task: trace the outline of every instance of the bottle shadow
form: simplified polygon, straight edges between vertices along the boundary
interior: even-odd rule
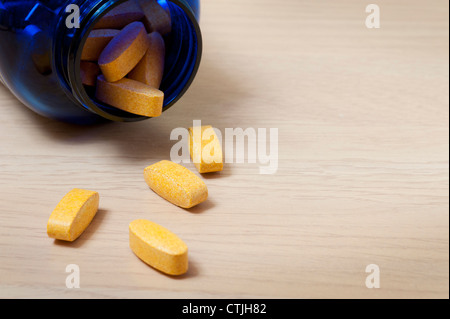
[[[145,159],[155,159],[160,160],[169,158],[171,148],[177,141],[170,141],[170,134],[173,129],[180,127],[187,128],[192,126],[194,120],[202,120],[202,125],[211,125],[222,130],[221,120],[224,110],[228,111],[239,107],[239,102],[249,96],[242,84],[237,82],[235,78],[225,70],[217,67],[217,63],[205,58],[201,66],[198,74],[193,84],[184,97],[168,110],[159,118],[145,120],[140,122],[128,123],[120,123],[108,122],[84,126],[64,123],[43,117],[29,110],[25,107],[21,107],[22,111],[40,130],[39,134],[43,134],[55,143],[79,146],[99,143],[116,146],[118,156],[125,155],[123,159],[130,162],[141,161]],[[0,88],[2,96],[4,91],[9,91],[5,88]],[[236,117],[236,126],[242,120]]]

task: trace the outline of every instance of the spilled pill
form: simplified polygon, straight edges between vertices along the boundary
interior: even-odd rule
[[[131,113],[149,117],[157,117],[161,115],[163,106],[164,96],[163,92],[140,82],[125,78],[122,79],[116,82],[109,82],[105,80],[104,76],[100,75],[97,79],[96,98],[105,103],[120,109]]]
[[[174,234],[165,228],[157,224],[143,219],[134,221],[129,224],[129,243],[132,250],[143,262],[164,273],[171,275],[181,275],[187,272],[188,268],[188,249],[185,243]]]
[[[121,29],[132,22],[137,21],[143,18],[144,14],[140,8],[134,0],[131,0],[119,5],[111,10],[100,19],[94,27],[96,29]]]
[[[138,0],[140,6],[145,15],[143,19],[145,26],[150,33],[155,31],[159,33],[163,36],[171,32],[172,26],[170,11],[166,11],[156,0]]]
[[[99,206],[99,195],[97,192],[80,189],[74,189],[66,194],[52,213],[47,224],[47,233],[49,237],[57,239],[71,242],[77,239],[88,226],[96,214]]]
[[[86,61],[98,61],[101,54],[104,49],[108,44],[120,31],[112,29],[101,29],[97,30],[93,30],[89,35],[87,39],[83,48],[82,53],[81,60]]]
[[[173,204],[183,208],[190,208],[204,202],[208,196],[208,192],[206,184],[196,175],[185,167],[170,161],[164,160],[147,167],[144,171],[144,178],[149,187],[157,194]]]
[[[148,49],[143,58],[132,71],[128,74],[128,78],[144,83],[152,87],[159,89],[163,76],[164,71],[165,55],[165,44],[163,38],[158,32],[154,32],[149,35],[149,45]]]
[[[139,62],[147,51],[148,47],[149,39],[143,24],[140,22],[133,22],[128,25],[110,41],[101,54],[98,61],[100,68],[106,80],[110,82],[115,82],[125,77]]]
[[[218,172],[223,170],[223,154],[220,142],[212,126],[200,126],[189,128],[189,134],[190,154],[195,166],[200,173]]]

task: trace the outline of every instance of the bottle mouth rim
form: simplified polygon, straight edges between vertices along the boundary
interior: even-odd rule
[[[85,9],[84,13],[80,7],[80,28],[76,29],[71,36],[70,44],[66,53],[62,55],[55,54],[55,57],[67,58],[65,66],[61,70],[67,83],[67,89],[71,92],[82,108],[86,109],[104,118],[112,121],[127,122],[141,121],[150,118],[130,113],[113,108],[94,100],[87,92],[81,81],[81,74],[80,67],[82,50],[89,35],[98,21],[108,12],[115,7],[129,0],[104,0],[96,3],[89,8]],[[185,93],[192,83],[198,71],[200,65],[202,53],[202,37],[200,27],[194,14],[182,1],[176,0],[167,0],[167,2],[171,2],[181,8],[192,26],[195,35],[196,47],[196,52],[190,52],[192,61],[189,76],[182,82],[183,86],[178,89],[175,96],[169,99],[165,97],[163,111],[165,111],[177,102]],[[63,45],[54,43],[54,52],[62,49]],[[111,113],[107,109],[115,109]]]

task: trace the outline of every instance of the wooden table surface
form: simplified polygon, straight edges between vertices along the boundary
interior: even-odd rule
[[[201,24],[204,36],[204,57],[198,76],[183,99],[159,118],[138,123],[117,123],[88,127],[73,126],[40,117],[21,105],[5,87],[0,86],[0,282],[0,297],[81,298],[220,298],[224,297],[287,298],[449,298],[449,78],[448,1],[378,1],[381,11],[381,29],[368,29],[365,25],[367,1],[233,0],[203,1]],[[228,164],[222,173],[203,177],[209,188],[210,200],[189,211],[173,206],[150,191],[143,179],[143,168],[157,161],[170,158],[170,151],[175,142],[169,139],[173,128],[192,126],[193,120],[212,125],[224,132],[225,128],[279,128],[279,161],[277,174],[261,175],[257,164]],[[130,251],[128,243],[128,223],[139,218],[152,220],[170,229],[186,242],[190,250],[190,271],[179,279],[165,276],[144,264]],[[100,211],[86,231],[75,243],[62,243],[46,237],[46,225],[49,215],[63,195],[74,187],[97,190],[101,197]],[[66,289],[67,264],[77,264],[80,268],[80,289]],[[366,267],[370,264],[379,265],[381,288],[366,288]]]

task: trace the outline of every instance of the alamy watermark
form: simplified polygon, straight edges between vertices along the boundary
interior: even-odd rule
[[[368,29],[374,29],[372,28],[379,29],[380,27],[380,8],[378,5],[374,4],[369,4],[366,8],[366,13],[370,13],[369,14],[366,19],[365,24]]]
[[[70,264],[66,266],[66,273],[70,273],[66,278],[66,286],[68,289],[79,288],[80,288],[80,268],[78,265],[74,264]]]
[[[202,153],[194,156],[193,162],[198,163],[202,161],[208,163],[214,163],[217,159],[217,154],[221,151],[215,149],[212,137],[215,133],[221,144],[221,148],[224,152],[224,163],[234,163],[241,164],[245,163],[254,164],[259,164],[259,174],[275,174],[278,169],[278,128],[245,128],[225,128],[224,134],[217,128],[201,131],[201,120],[193,120],[193,133],[192,140],[202,142]],[[185,128],[180,127],[172,130],[170,137],[171,141],[178,141],[172,148],[170,154],[171,161],[178,163],[191,163],[190,152],[190,132]],[[247,152],[244,151],[247,147]]]
[[[366,279],[365,283],[367,288],[371,289],[376,288],[376,289],[380,288],[380,269],[378,265],[374,264],[369,264],[366,268],[365,272],[370,274],[366,277]]]
[[[380,29],[380,8],[377,4],[373,4],[373,3],[366,6],[366,13],[370,13],[366,18],[365,24],[368,29]],[[76,29],[80,28],[80,8],[75,4],[70,4],[66,6],[66,13],[68,13],[66,20],[66,27],[70,29]]]
[[[70,29],[76,28],[80,28],[80,10],[78,6],[79,5],[71,4],[67,6],[65,12],[69,13],[66,19],[65,24],[66,22],[66,27]]]
[[[376,29],[380,28],[380,7],[376,4],[370,4],[366,6],[365,11],[370,14],[366,17],[365,24],[367,28],[371,29],[375,28]],[[80,28],[80,10],[77,4],[73,4],[67,5],[65,10],[68,15],[66,19],[66,27],[70,29],[75,28]]]

